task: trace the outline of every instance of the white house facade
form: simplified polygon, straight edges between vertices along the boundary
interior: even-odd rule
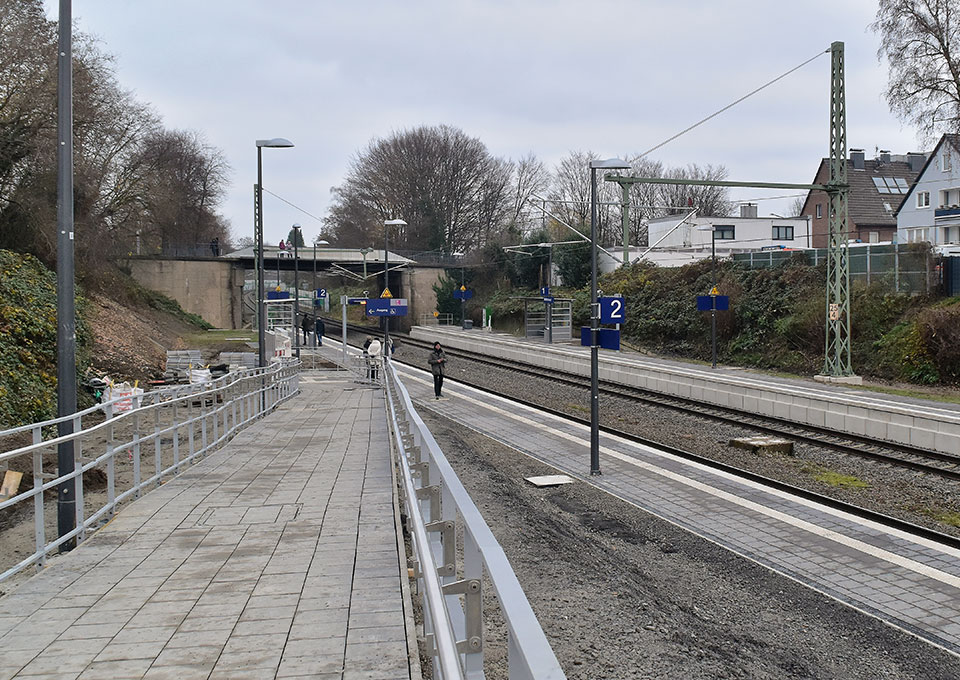
[[[897,213],[897,241],[903,243],[927,241],[936,246],[960,244],[960,135],[949,134],[943,136],[904,198]]]
[[[715,233],[717,251],[740,252],[777,248],[788,249],[803,249],[812,247],[811,219],[807,217],[793,217],[789,218],[745,216],[735,217],[698,217],[689,219],[677,226],[682,216],[674,216],[650,221],[648,225],[648,243],[658,250],[705,250],[709,253]]]

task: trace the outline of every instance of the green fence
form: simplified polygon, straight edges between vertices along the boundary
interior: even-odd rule
[[[858,245],[849,247],[849,268],[851,282],[860,282],[887,286],[892,291],[914,294],[928,293],[939,285],[939,272],[932,252],[927,244],[886,244],[882,245]],[[734,254],[731,258],[736,262],[752,268],[762,268],[779,266],[795,258],[803,258],[807,263],[815,266],[826,260],[827,249],[811,249],[807,250],[773,250]]]

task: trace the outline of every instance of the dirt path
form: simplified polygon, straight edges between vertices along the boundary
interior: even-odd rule
[[[960,676],[960,659],[870,618],[583,483],[539,490],[523,481],[524,477],[556,471],[422,409],[422,414],[507,554],[570,680],[673,678],[685,680],[731,678],[953,679]],[[487,661],[503,656],[502,631],[490,625]],[[489,663],[488,678],[500,678]],[[494,605],[488,588],[488,606]]]

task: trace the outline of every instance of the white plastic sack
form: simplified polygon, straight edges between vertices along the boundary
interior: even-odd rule
[[[190,383],[206,383],[212,381],[211,373],[209,369],[190,369]]]
[[[103,395],[103,401],[106,402],[117,400],[113,405],[114,412],[126,412],[133,409],[133,397],[142,395],[145,391],[139,387],[132,386],[127,382],[121,383],[109,383]]]

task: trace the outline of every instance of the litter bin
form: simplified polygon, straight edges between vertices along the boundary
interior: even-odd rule
[[[473,327],[473,321],[469,319],[465,319],[464,321],[463,319],[463,329],[466,330],[471,330]]]

